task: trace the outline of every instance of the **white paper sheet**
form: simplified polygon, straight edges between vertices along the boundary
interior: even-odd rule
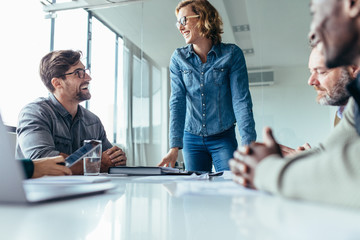
[[[26,185],[26,183],[37,184],[70,184],[93,183],[106,182],[111,180],[110,178],[103,176],[86,176],[79,175],[75,176],[47,176],[39,178],[33,179],[28,179],[23,181]]]

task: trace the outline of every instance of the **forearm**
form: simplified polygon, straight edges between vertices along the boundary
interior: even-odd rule
[[[256,169],[255,180],[255,186],[259,189],[292,198],[308,200],[356,207],[360,207],[360,195],[357,190],[360,183],[360,163],[357,156],[360,154],[360,140],[348,139],[348,141],[339,144],[337,148],[332,149],[325,151],[308,151],[289,159],[281,159],[279,156],[273,155],[266,158],[260,163]]]

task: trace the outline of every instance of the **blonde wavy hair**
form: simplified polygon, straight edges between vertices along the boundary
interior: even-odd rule
[[[221,18],[217,10],[206,0],[184,0],[178,4],[175,10],[175,15],[177,16],[181,8],[188,6],[190,6],[195,14],[199,15],[199,20],[197,24],[201,35],[212,40],[213,44],[217,44],[221,42],[222,38],[221,35],[223,32],[223,23]]]

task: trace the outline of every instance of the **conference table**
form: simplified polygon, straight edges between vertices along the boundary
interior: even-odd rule
[[[300,239],[334,239],[349,240],[360,239],[360,210],[297,200],[286,199],[263,192],[247,189],[237,185],[231,181],[231,173],[227,172],[222,176],[215,177],[201,176],[159,176],[137,177],[110,176],[112,182],[116,183],[116,188],[105,193],[32,205],[18,205],[0,204],[0,238],[6,240],[18,239],[25,240],[32,239],[36,240],[71,239],[97,239],[101,240],[114,239],[152,239],[156,240],[169,239],[255,239],[263,240]]]

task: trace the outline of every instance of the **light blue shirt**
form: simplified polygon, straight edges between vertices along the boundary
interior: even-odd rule
[[[188,45],[184,47],[176,49],[171,58],[170,67],[171,88],[170,107],[170,147],[183,147],[183,136],[184,130],[193,134],[201,136],[209,136],[217,134],[227,130],[237,122],[241,138],[242,146],[256,140],[255,123],[253,117],[251,96],[249,89],[247,70],[244,56],[241,49],[237,45],[220,43],[212,47],[207,56],[207,63],[202,63],[199,57],[194,51],[192,45]]]

